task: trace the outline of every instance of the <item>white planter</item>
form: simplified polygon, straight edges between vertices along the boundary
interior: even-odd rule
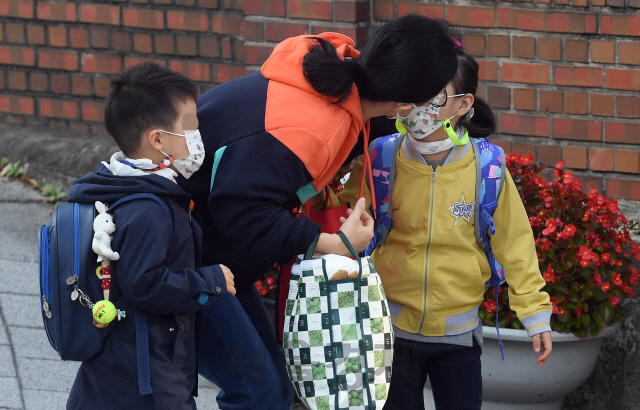
[[[616,332],[620,324],[605,328],[597,337],[579,338],[571,334],[552,332],[553,353],[545,365],[540,368],[535,361],[538,355],[533,349],[531,340],[524,330],[501,329],[500,333],[503,344],[505,361],[502,361],[495,327],[483,327],[484,344],[482,348],[483,410],[560,410],[565,396],[580,386],[590,375],[596,363],[603,339]],[[425,409],[435,409],[429,383],[425,389]]]

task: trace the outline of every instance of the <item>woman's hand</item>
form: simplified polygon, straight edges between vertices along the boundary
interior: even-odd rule
[[[532,336],[533,347],[535,352],[541,352],[536,360],[537,364],[540,366],[544,365],[550,356],[552,352],[552,337],[551,332],[543,332],[543,333]],[[540,345],[542,340],[542,346]]]

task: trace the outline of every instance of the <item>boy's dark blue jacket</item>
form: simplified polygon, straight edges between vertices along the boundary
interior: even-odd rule
[[[205,307],[196,300],[202,291],[215,297],[227,291],[224,276],[219,265],[200,267],[201,231],[195,221],[190,221],[189,210],[190,198],[179,186],[165,178],[156,175],[140,176],[115,176],[104,165],[100,165],[96,173],[87,174],[72,185],[68,201],[84,203],[99,201],[110,204],[123,197],[135,193],[152,193],[162,199],[170,209],[173,220],[173,236],[169,244],[171,226],[160,205],[148,198],[125,203],[115,209],[113,217],[116,229],[112,239],[112,249],[120,253],[120,260],[113,262],[110,301],[115,302],[123,296],[129,303],[126,319],[109,325],[114,327],[105,339],[105,347],[101,354],[82,363],[71,391],[66,409],[196,409],[193,398],[197,385],[196,350],[196,312]],[[146,312],[150,355],[150,378],[153,394],[140,397],[138,381],[135,318],[133,307]]]

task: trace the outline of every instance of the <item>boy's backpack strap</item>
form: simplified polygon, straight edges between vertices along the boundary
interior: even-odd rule
[[[403,134],[398,133],[376,139],[369,147],[369,152],[371,160],[372,176],[377,207],[375,212],[374,227],[374,236],[364,252],[365,257],[372,254],[376,246],[383,244],[392,226],[392,208],[391,201],[392,197],[391,193],[395,182],[396,159],[404,137]]]
[[[138,375],[139,389],[140,395],[147,395],[153,393],[150,382],[150,363],[149,354],[148,331],[146,315],[142,310],[134,308],[135,318],[136,336]],[[149,193],[139,193],[126,196],[113,203],[109,208],[110,212],[121,204],[136,200],[143,199],[149,199],[154,201],[160,205],[169,223],[170,231],[169,243],[171,243],[173,232],[173,221],[171,213],[165,202],[157,196]]]
[[[476,178],[475,216],[474,217],[476,240],[479,245],[483,246],[491,271],[490,284],[494,286],[497,303],[498,299],[500,286],[505,280],[503,267],[496,260],[490,245],[491,235],[494,235],[496,230],[494,224],[493,215],[498,203],[498,198],[504,184],[505,160],[504,151],[499,147],[489,142],[487,138],[470,138],[475,153],[477,169]],[[502,356],[504,360],[498,326],[498,309],[496,309],[496,324]]]

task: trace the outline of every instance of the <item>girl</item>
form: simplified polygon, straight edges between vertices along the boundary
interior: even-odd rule
[[[458,67],[455,78],[435,97],[422,104],[397,104],[397,114],[389,111],[388,116],[401,120],[407,134],[398,150],[392,196],[392,227],[384,243],[373,250],[372,259],[382,279],[395,327],[395,348],[390,391],[385,409],[424,409],[423,389],[429,376],[437,409],[480,409],[482,401],[481,354],[482,328],[477,314],[491,271],[483,249],[476,242],[473,216],[476,184],[476,158],[470,142],[465,143],[465,132],[476,138],[489,136],[495,129],[494,115],[488,105],[475,95],[478,83],[478,63],[465,53],[459,41],[454,37]],[[537,363],[543,365],[551,353],[550,315],[551,307],[548,295],[540,290],[545,284],[538,267],[534,241],[525,210],[510,175],[506,171],[504,185],[493,217],[496,231],[490,242],[496,259],[503,265],[509,285],[510,303],[533,339],[534,351],[540,352]],[[358,163],[339,198],[342,203],[355,201],[363,166]],[[448,118],[456,135],[451,139],[442,125]]]
[[[292,387],[286,372],[282,350],[276,341],[272,326],[254,283],[275,263],[287,264],[296,254],[304,253],[319,234],[317,252],[349,254],[338,235],[320,234],[320,226],[305,217],[297,218],[291,211],[323,189],[349,156],[368,120],[395,110],[398,101],[420,103],[433,98],[455,76],[458,66],[454,45],[443,22],[418,16],[407,16],[384,24],[359,54],[350,38],[336,33],[324,33],[314,37],[308,35],[287,39],[277,46],[260,71],[218,86],[202,95],[198,101],[198,120],[206,154],[201,170],[181,185],[194,197],[196,215],[204,234],[204,262],[225,263],[234,273],[238,298],[224,297],[204,311],[199,356],[199,372],[222,389],[217,402],[224,409],[289,409],[292,399]],[[341,228],[357,250],[362,251],[371,239],[373,222],[364,209],[362,199]],[[250,331],[228,332],[239,327]]]

